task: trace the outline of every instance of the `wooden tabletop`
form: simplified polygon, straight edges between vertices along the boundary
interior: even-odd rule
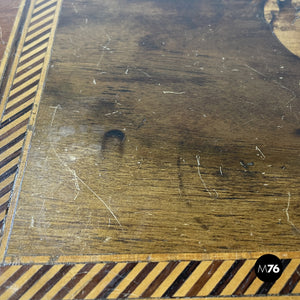
[[[3,232],[0,250],[0,294],[7,299],[64,299],[205,297],[256,296],[297,299],[299,292],[300,227],[299,184],[300,107],[299,102],[299,1],[180,1],[140,1],[124,0],[102,1],[37,0],[22,2],[11,36],[10,60],[2,85],[0,141],[0,191]],[[272,253],[281,259],[283,274],[275,283],[263,283],[256,275],[254,266],[257,259],[265,253]]]

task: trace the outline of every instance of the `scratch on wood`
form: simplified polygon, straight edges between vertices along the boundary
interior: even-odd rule
[[[185,94],[185,92],[184,91],[180,92],[170,91],[163,91],[164,94],[177,94],[175,95]]]
[[[74,176],[76,176],[76,179],[80,181],[97,199],[101,202],[110,213],[122,229],[122,226],[120,222],[117,217],[112,210],[100,196],[87,184],[76,174],[76,172],[69,167],[66,162],[63,161],[58,154],[53,146],[51,146],[52,149],[54,153],[60,162],[66,169],[68,171]],[[76,182],[75,180],[75,184],[76,186]],[[79,189],[79,186],[78,187]]]
[[[265,159],[265,155],[264,154],[258,146],[256,146],[255,151],[256,149],[259,153],[258,156],[260,154],[262,159],[264,160]]]
[[[201,167],[200,160],[200,156],[198,155],[196,155],[197,164],[198,170],[198,174],[201,181],[205,189],[209,194],[211,197],[212,195],[208,188],[207,187],[206,183],[205,182],[202,177],[200,170],[200,165]]]
[[[49,107],[54,109],[54,111],[52,115],[52,119],[50,125],[50,127],[52,127],[55,117],[57,110],[57,109],[61,109],[61,107],[59,104],[56,106],[51,106]]]
[[[300,232],[300,231],[290,219],[289,212],[288,212],[289,210],[291,198],[291,194],[290,191],[286,194],[288,194],[288,199],[287,208],[285,210],[286,215],[287,219],[287,221],[299,234]]]
[[[104,34],[107,36],[107,40],[105,44],[104,45],[103,47],[102,45],[103,50],[99,59],[98,64],[97,62],[97,67],[100,67],[102,61],[104,56],[104,54],[106,50],[108,51],[111,49],[109,48],[108,47],[111,41],[111,37],[106,33]]]
[[[65,168],[68,171],[74,176],[75,186],[77,193],[75,196],[74,201],[78,196],[80,191],[80,187],[78,181],[79,181],[97,198],[105,207],[110,213],[119,225],[122,229],[123,228],[120,222],[117,217],[112,210],[109,205],[107,205],[105,201],[87,184],[77,175],[75,170],[71,169],[66,162],[62,160],[60,156],[59,156],[52,143],[50,143],[52,149],[56,157],[57,157],[59,161]],[[61,108],[59,104],[55,107],[51,107],[55,109],[52,115],[51,126],[52,126],[54,121],[56,112],[58,108]],[[41,213],[44,208],[45,200],[44,201],[41,209]]]

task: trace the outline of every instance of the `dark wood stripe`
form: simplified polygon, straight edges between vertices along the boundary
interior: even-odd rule
[[[113,262],[111,263],[107,263],[92,279],[75,297],[75,299],[84,299],[90,292],[112,269],[116,264],[117,263]]]
[[[147,298],[145,297],[151,297],[151,296],[153,293],[158,287],[169,275],[179,263],[179,261],[171,261],[154,280],[149,286],[142,294],[141,297]]]
[[[145,266],[126,288],[122,291],[118,297],[119,298],[127,298],[137,287],[148,275],[158,263],[156,262],[151,262],[146,265]]]
[[[5,216],[4,219],[0,220],[0,237],[4,236],[3,235],[4,227]]]
[[[9,113],[17,108],[21,105],[28,101],[29,100],[31,100],[34,96],[35,98],[36,92],[36,91],[32,93],[19,101],[7,109],[5,111],[5,115]]]
[[[213,275],[223,262],[223,260],[216,260],[211,263],[211,264],[205,271],[202,275],[196,282],[189,291],[186,295],[186,297],[192,297],[197,295],[202,288]]]
[[[45,0],[35,5],[35,9],[44,4],[50,1],[51,0]]]
[[[119,272],[117,276],[114,277],[114,278],[103,290],[96,298],[97,299],[104,299],[108,297],[110,293],[116,289],[119,284],[128,274],[137,264],[137,262],[129,262],[131,263],[127,263],[125,267]]]
[[[16,172],[16,171],[18,168],[18,164],[16,164],[4,173],[1,175],[0,176],[0,183]]]
[[[39,79],[36,80],[29,85],[26,85],[24,88],[17,92],[13,95],[9,97],[8,102],[16,98],[24,93],[35,86],[37,86],[39,83]]]
[[[215,296],[220,295],[223,290],[235,275],[237,272],[239,270],[246,260],[236,260],[232,265],[230,268],[223,277],[212,291],[210,294],[210,296]]]
[[[6,126],[28,112],[32,109],[33,104],[31,104],[29,105],[22,110],[17,113],[6,120],[0,124],[0,129],[4,128]],[[1,150],[0,148],[0,152],[1,154]]]
[[[248,273],[244,279],[237,288],[233,294],[235,296],[239,296],[244,294],[245,292],[249,287],[252,283],[256,277],[254,266]]]
[[[36,20],[30,23],[30,26],[32,26],[39,23],[40,22],[46,18],[52,15],[54,15],[55,11],[52,11],[47,14],[43,16],[42,16]]]
[[[35,50],[36,49],[49,41],[49,37],[45,37],[44,39],[35,45],[34,45],[28,49],[26,51],[22,52],[21,56],[27,55],[29,53]]]
[[[1,148],[0,149],[0,153],[2,153],[6,151],[8,149],[12,147],[20,141],[23,140],[26,134],[27,133],[23,133],[9,143],[4,146]]]
[[[48,280],[46,284],[40,288],[40,290],[35,293],[32,297],[31,300],[37,300],[42,298],[55,284],[71,270],[74,266],[74,264],[70,265],[64,265],[52,278]]]
[[[266,282],[262,284],[256,293],[256,295],[267,295],[270,289],[271,289],[275,282]],[[283,272],[284,270],[287,266],[290,263],[291,259],[284,259],[282,260],[281,260],[283,268]]]
[[[29,270],[31,266],[27,265],[24,265],[19,269],[9,278],[0,286],[0,295],[2,295],[6,290],[10,288],[10,286],[14,284],[14,282],[18,280],[23,274]]]
[[[38,35],[29,40],[24,43],[24,46],[30,45],[32,43],[45,35],[51,32],[52,28],[49,28],[45,30]]]
[[[36,66],[44,62],[44,58],[41,58],[41,59],[35,62],[24,69],[20,71],[17,74],[16,72],[15,78],[16,78],[22,75],[31,69],[32,69]]]
[[[167,290],[163,295],[162,297],[166,297],[169,298],[173,296],[187,279],[193,272],[198,266],[200,263],[200,261],[191,261],[177,278],[173,283]]]
[[[54,296],[52,300],[59,300],[63,299],[72,288],[77,285],[78,282],[93,268],[95,264],[91,264],[91,263],[83,266],[79,271],[63,288]]]
[[[0,170],[3,167],[11,161],[17,157],[20,156],[22,149],[23,148],[19,148],[19,149],[10,155],[0,162]]]
[[[37,52],[36,52],[31,56],[21,62],[20,61],[18,65],[19,67],[31,61],[32,60],[36,57],[46,52],[47,48],[47,44],[46,47]]]
[[[3,275],[7,270],[11,268],[11,266],[1,266],[0,269],[0,275]]]
[[[11,91],[12,91],[16,88],[22,85],[28,81],[32,78],[41,73],[42,68],[40,68],[40,69],[30,74],[26,77],[13,85],[11,89]]]
[[[39,269],[31,278],[24,283],[22,287],[13,294],[8,300],[17,300],[29,289],[34,285],[37,280],[38,280],[46,273],[52,268],[52,265],[45,265]],[[32,266],[33,265],[29,266],[32,267]]]
[[[282,289],[279,294],[282,295],[286,295],[291,293],[297,284],[300,280],[300,265],[298,265],[298,266],[283,288]]]
[[[29,36],[34,33],[39,31],[40,30],[44,27],[45,27],[53,23],[53,19],[48,21],[45,23],[44,23],[41,25],[30,31],[28,31],[27,36]],[[23,52],[22,53],[23,55]]]
[[[0,141],[3,140],[12,134],[16,131],[25,126],[28,122],[29,118],[28,118],[24,120],[12,128],[10,129],[0,136]]]
[[[44,12],[57,5],[57,2],[55,2],[47,6],[39,11],[35,13],[33,13],[32,18],[38,15],[43,13]]]
[[[12,190],[13,184],[14,183],[12,180],[12,182],[2,189],[1,188],[0,195],[0,199],[5,195]],[[7,207],[8,202],[5,203],[0,206],[0,213],[6,209]]]
[[[1,205],[0,208],[0,213],[1,213],[6,210],[7,210],[9,202],[10,201],[7,201]],[[11,188],[9,190],[10,192],[13,185],[11,183]]]

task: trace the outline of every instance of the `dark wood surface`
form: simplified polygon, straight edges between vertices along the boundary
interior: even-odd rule
[[[11,32],[12,27],[14,23],[18,8],[18,7],[21,2],[21,0],[9,0],[11,1],[4,0],[0,0],[0,62],[1,60],[3,55]]]
[[[64,0],[48,77],[40,108],[7,253],[10,256],[35,255],[61,255],[151,253],[191,253],[267,251],[298,251],[300,238],[299,174],[300,117],[299,104],[299,58],[290,52],[277,40],[264,16],[263,1],[234,0],[224,1],[124,1],[75,1]]]

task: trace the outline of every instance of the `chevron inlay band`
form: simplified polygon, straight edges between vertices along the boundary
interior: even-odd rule
[[[270,296],[277,294],[283,296],[292,294],[295,300],[299,294],[299,276],[300,260],[281,259],[285,268],[283,277],[274,283],[263,283],[257,279],[253,270],[255,260],[238,260],[168,261],[147,262],[143,261],[133,262],[81,263],[55,264],[32,264],[5,266],[0,268],[0,296],[6,299],[99,299],[136,298],[187,298],[203,297],[250,296]]]
[[[0,224],[2,234],[4,226],[9,228],[16,203],[12,200],[12,190],[18,171],[22,177],[22,171],[20,161],[23,148],[23,156],[27,156],[25,139],[30,143],[31,133],[30,128],[34,123],[48,66],[59,12],[61,5],[61,1],[51,0],[28,1],[30,5],[18,46],[16,50],[15,58],[12,64],[5,89],[2,96],[0,107],[1,116],[0,131]],[[11,216],[6,219],[9,208]]]

